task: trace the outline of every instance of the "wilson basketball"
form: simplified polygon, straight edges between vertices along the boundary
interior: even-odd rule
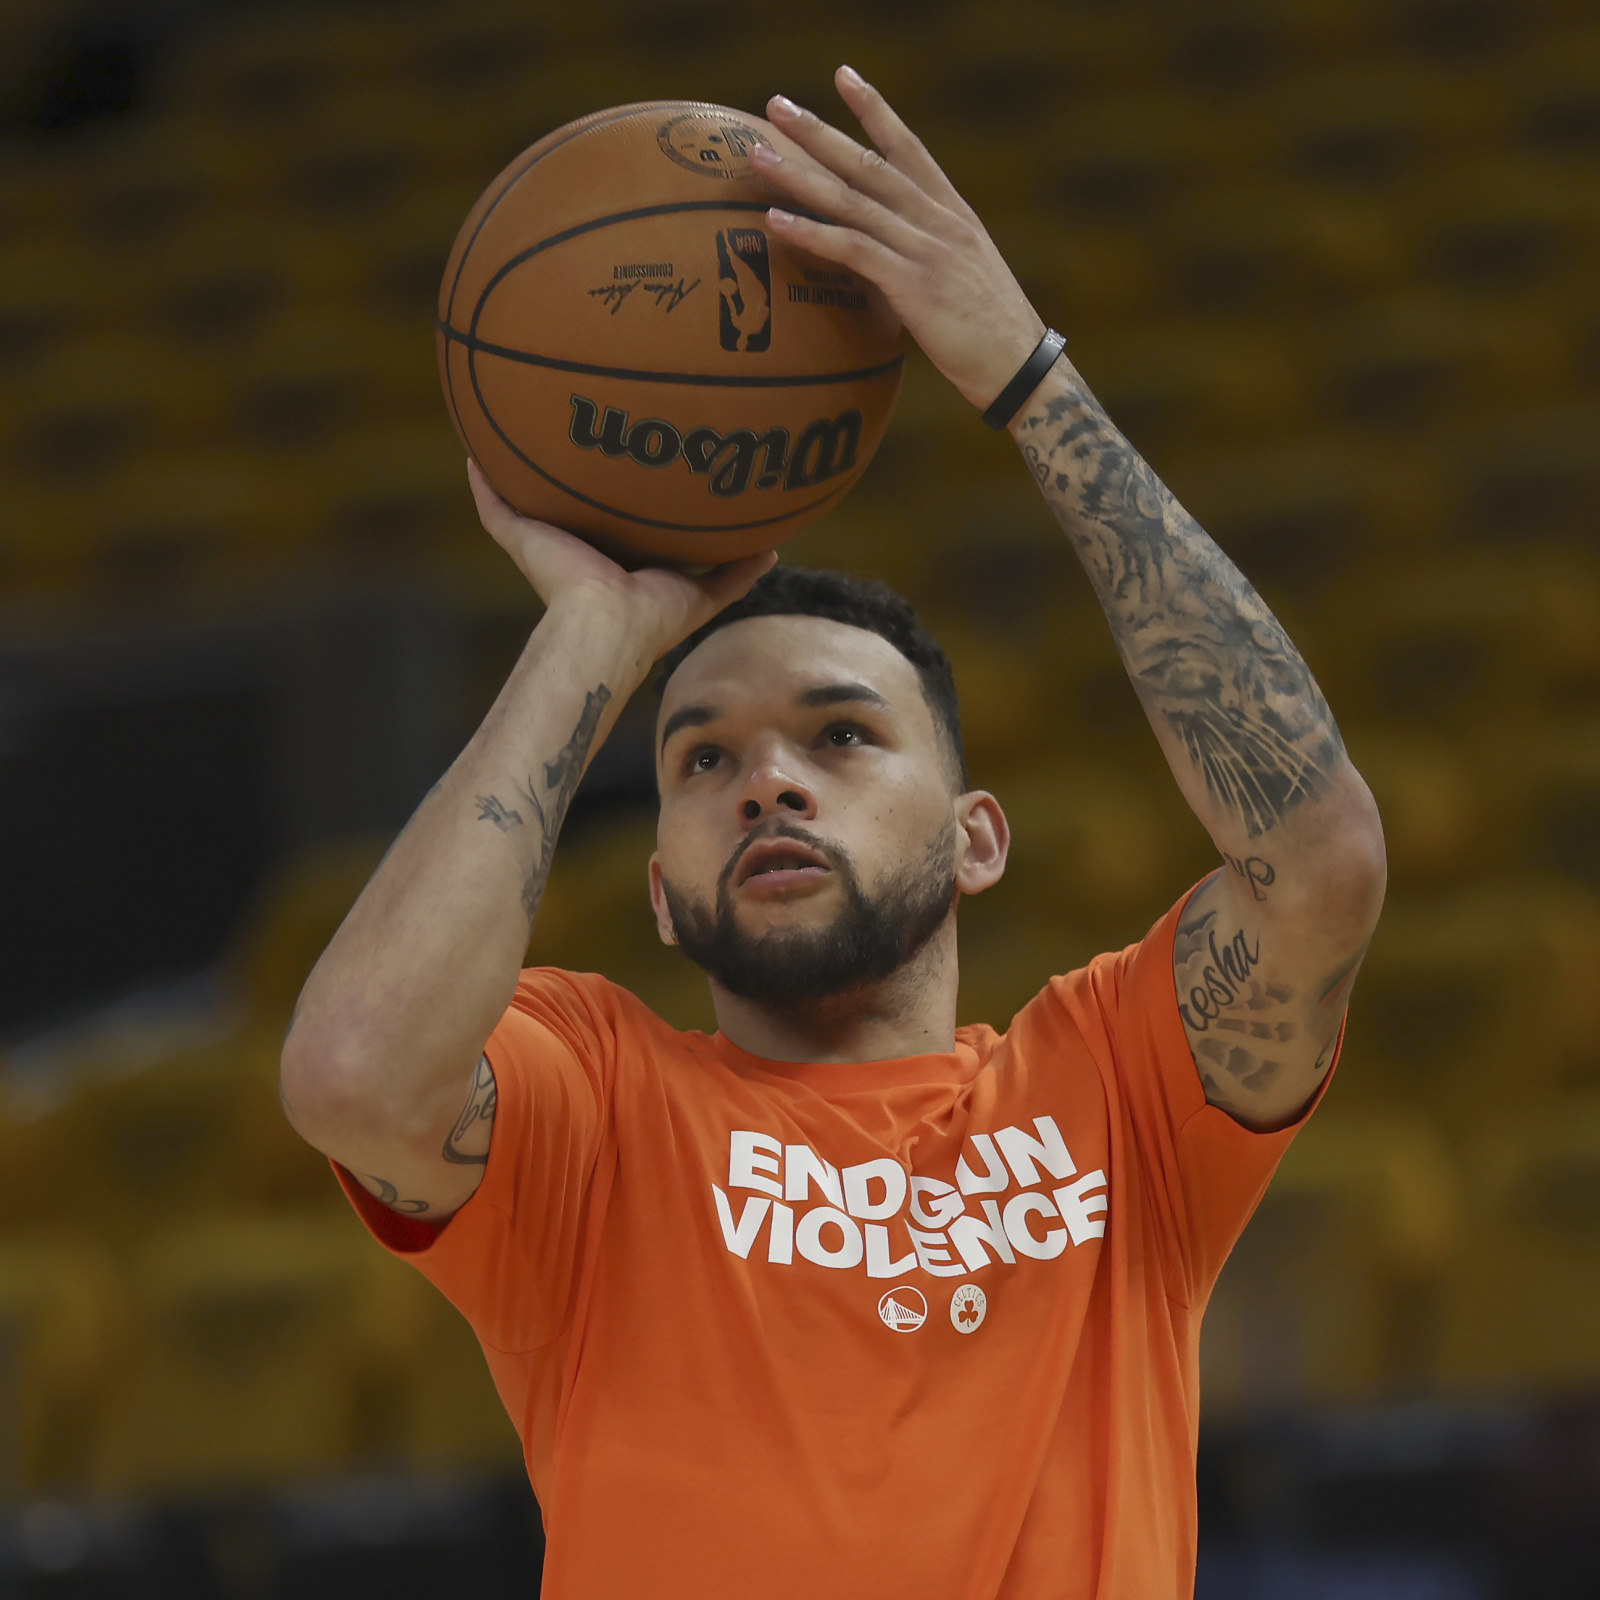
[[[441,285],[437,351],[447,403],[464,444],[502,496],[520,511],[570,530],[628,561],[719,562],[771,547],[838,502],[865,469],[885,432],[902,379],[897,323],[873,284],[771,237],[764,213],[780,197],[751,170],[748,152],[760,142],[793,149],[768,122],[718,105],[661,101],[601,111],[547,135],[511,164],[479,198],[457,238]]]

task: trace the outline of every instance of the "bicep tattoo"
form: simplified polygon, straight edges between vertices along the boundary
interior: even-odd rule
[[[487,1165],[491,1132],[497,1106],[497,1084],[487,1056],[482,1055],[478,1064],[467,1102],[444,1142],[441,1153],[445,1161],[455,1164]]]
[[[1179,924],[1173,953],[1180,1008],[1209,1101],[1226,1105],[1241,1089],[1247,1093],[1263,1093],[1290,1066],[1289,1051],[1302,1032],[1293,1010],[1299,994],[1286,984],[1264,981],[1257,971],[1262,961],[1262,935],[1224,928],[1217,909],[1197,909],[1187,912]]]
[[[356,1173],[354,1175],[364,1188],[384,1205],[397,1212],[412,1215],[420,1215],[430,1211],[430,1204],[426,1200],[401,1198],[397,1186],[383,1178],[369,1174]]]

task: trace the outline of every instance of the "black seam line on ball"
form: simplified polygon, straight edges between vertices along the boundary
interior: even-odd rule
[[[527,173],[542,160],[575,139],[595,130],[636,115],[677,107],[691,103],[678,101],[644,102],[634,106],[618,109],[614,115],[601,116],[568,134],[534,156],[509,177],[476,224],[463,252],[451,285],[446,314],[453,313],[456,293],[467,262],[482,230],[501,202]]]
[[[470,328],[474,335],[487,300],[504,277],[521,264],[535,255],[573,238],[614,225],[650,217],[697,212],[765,212],[772,208],[770,201],[709,200],[702,201],[683,201],[638,208],[605,216],[564,230],[532,245],[506,261],[489,280],[480,294],[471,319]],[[810,213],[795,209],[792,213],[816,221],[825,220]]]
[[[729,388],[789,388],[868,380],[890,376],[904,365],[904,355],[868,368],[819,374],[761,375],[717,375],[620,368],[548,357],[494,344],[439,323],[439,330],[447,340],[461,344],[475,355],[481,353],[532,366],[587,376],[685,386]]]
[[[644,526],[668,531],[715,534],[741,532],[783,523],[824,505],[847,489],[861,475],[859,470],[815,500],[803,506],[793,507],[777,516],[736,524],[683,524],[644,517],[594,499],[571,487],[540,466],[506,434],[488,407],[481,389],[476,368],[477,351],[469,347],[467,353],[469,374],[480,411],[500,439],[516,457],[548,482],[569,496],[599,511]]]

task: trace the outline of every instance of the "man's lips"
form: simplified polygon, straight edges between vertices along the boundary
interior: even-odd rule
[[[737,887],[755,887],[764,891],[775,891],[799,886],[830,874],[832,869],[824,856],[817,850],[788,838],[778,837],[753,844],[747,848],[739,863],[735,880]]]

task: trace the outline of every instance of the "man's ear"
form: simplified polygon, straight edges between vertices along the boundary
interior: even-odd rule
[[[658,853],[652,853],[648,866],[650,900],[655,916],[659,937],[664,944],[676,946],[677,942],[663,887],[663,882]]]
[[[980,893],[999,881],[1004,871],[1010,843],[1009,825],[997,798],[985,791],[970,791],[958,797],[955,804],[960,852],[956,864],[956,886],[963,895]]]

